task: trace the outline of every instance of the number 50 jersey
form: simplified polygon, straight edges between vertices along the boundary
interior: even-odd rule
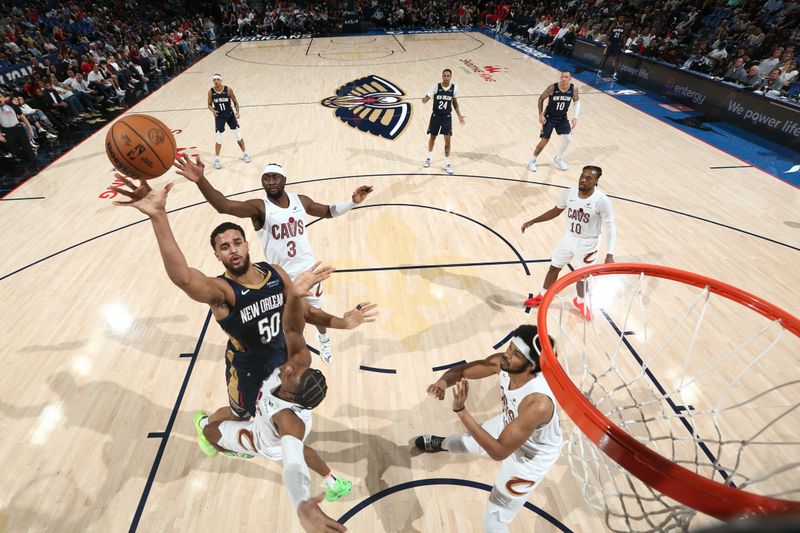
[[[297,194],[286,192],[290,202],[286,209],[277,206],[264,197],[266,215],[263,227],[257,231],[266,258],[269,263],[281,266],[293,281],[301,273],[311,268],[315,262],[312,249],[307,234],[305,224],[306,212]]]

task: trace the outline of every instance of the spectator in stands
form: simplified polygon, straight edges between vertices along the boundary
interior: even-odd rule
[[[771,96],[776,96],[780,95],[784,84],[781,78],[781,70],[775,67],[762,82],[759,90],[765,94]]]
[[[747,70],[747,74],[741,83],[745,87],[753,89],[757,88],[761,85],[763,78],[759,72],[759,68],[757,65],[753,65]]]
[[[777,67],[781,60],[781,57],[784,51],[784,48],[779,46],[774,48],[770,57],[765,59],[758,65],[759,73],[763,76],[768,75],[773,69]]]
[[[735,58],[734,62],[724,74],[723,79],[730,82],[741,84],[747,75],[747,70],[745,67],[744,57],[740,56]]]
[[[35,156],[31,145],[13,107],[10,104],[9,96],[5,93],[0,93],[0,129],[5,140],[5,149],[19,158],[27,162],[33,162]]]

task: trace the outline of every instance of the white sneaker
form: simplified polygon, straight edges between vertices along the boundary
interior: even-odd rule
[[[529,171],[534,172],[536,172],[536,163],[534,159],[530,160],[527,167]]]
[[[449,162],[443,167],[446,172],[451,175],[455,172]]]
[[[221,163],[219,159],[215,159],[213,165],[215,169],[221,169],[222,167]]]
[[[246,153],[244,153],[243,156],[243,160],[247,163],[251,162],[251,157]]]
[[[561,158],[556,156],[554,159],[554,161],[558,168],[563,171],[568,169],[568,166],[565,161]]]
[[[327,341],[322,341],[322,335],[317,331],[317,338],[319,345],[319,354],[322,359],[324,363],[329,364],[332,362],[332,347],[330,338],[329,336]]]
[[[429,168],[431,165],[431,158],[426,158],[423,164],[424,169],[425,168]]]

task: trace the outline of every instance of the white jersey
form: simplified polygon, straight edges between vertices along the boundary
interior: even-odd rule
[[[526,384],[519,388],[510,391],[510,376],[506,371],[500,371],[500,381],[503,410],[502,414],[504,428],[519,415],[519,406],[525,397],[534,393],[540,393],[550,398],[554,406],[553,416],[548,422],[537,428],[516,452],[521,454],[530,453],[535,454],[541,452],[558,452],[563,441],[559,423],[555,398],[549,386],[541,372]]]
[[[256,404],[255,429],[255,446],[259,453],[269,456],[281,456],[281,439],[276,426],[272,419],[275,414],[285,409],[290,409],[302,420],[305,426],[305,432],[302,440],[305,441],[311,429],[312,423],[311,411],[298,404],[281,399],[272,393],[280,387],[280,368],[277,368],[268,379],[263,382]]]
[[[306,231],[305,224],[306,212],[297,194],[291,193],[286,193],[289,199],[289,204],[287,208],[283,209],[270,202],[268,198],[263,199],[266,213],[264,226],[257,233],[260,239],[265,256],[267,262],[282,267],[293,281],[301,273],[308,270],[315,262],[312,249]]]
[[[556,205],[557,209],[567,209],[567,232],[575,237],[584,239],[588,238],[595,239],[600,238],[601,228],[604,223],[614,225],[614,212],[610,201],[606,194],[596,187],[592,195],[587,198],[580,198],[578,188],[574,187],[565,191],[559,199]]]

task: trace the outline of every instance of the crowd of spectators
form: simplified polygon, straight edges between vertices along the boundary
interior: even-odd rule
[[[548,48],[557,53],[568,53],[576,37],[608,44],[610,28],[621,24],[625,30],[622,49],[727,81],[770,96],[790,96],[796,98],[799,92],[796,44],[800,39],[800,2],[779,0],[667,0],[663,2],[630,0],[611,2],[606,0],[586,1],[543,1],[530,8],[523,5],[495,6],[487,11],[482,23],[495,25],[501,32],[529,42],[535,46]]]
[[[0,127],[0,155],[4,158],[16,157],[31,163],[41,142],[58,143],[62,133],[74,134],[86,123],[105,122],[112,112],[122,110],[140,99],[149,91],[192,63],[209,39],[206,27],[214,24],[202,15],[186,19],[179,4],[141,2],[135,4],[74,0],[70,2],[27,2],[12,6],[0,15],[0,31],[2,38],[0,49],[0,69],[7,69],[20,64],[27,65],[22,71],[28,74],[0,83]]]

